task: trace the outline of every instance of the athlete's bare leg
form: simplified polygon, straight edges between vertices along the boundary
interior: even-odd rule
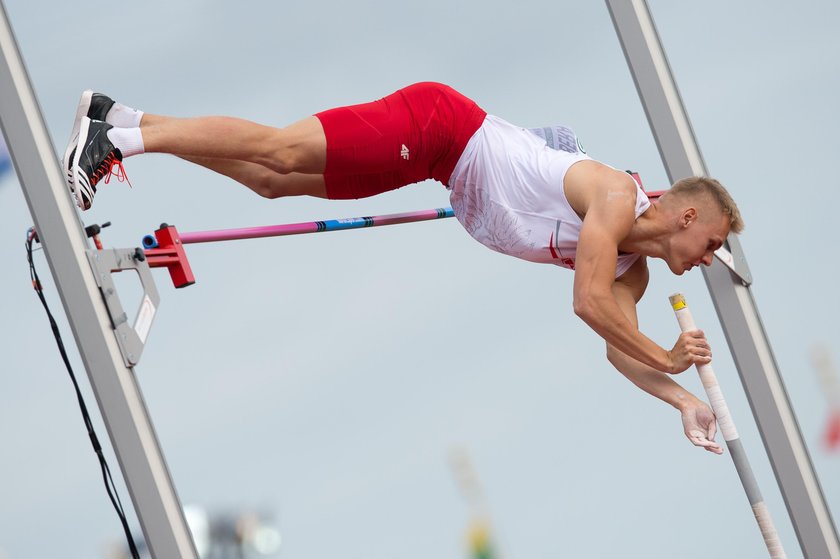
[[[177,118],[145,113],[115,103],[106,96],[85,90],[80,99],[70,143],[63,159],[67,174],[65,180],[79,207],[84,210],[91,208],[98,181],[110,174],[123,158],[146,152],[166,153],[182,157],[235,179],[261,195],[272,198],[294,195],[327,196],[323,175],[326,165],[326,138],[320,120],[313,116],[284,128],[275,128],[236,118],[218,116],[194,118]]]
[[[159,152],[191,157],[238,160],[259,164],[281,174],[296,173],[323,174],[326,162],[326,139],[320,122],[314,115],[284,128],[274,128],[238,118],[217,116],[192,118],[176,118],[145,114],[140,124],[145,152]]]
[[[229,177],[244,185],[261,196],[272,199],[287,196],[307,195],[322,198],[327,198],[325,182],[322,174],[307,174],[294,172],[285,174],[278,173],[264,166],[246,161],[179,155],[182,159],[192,162]]]
[[[145,151],[170,153],[234,179],[260,195],[269,198],[304,195],[326,198],[326,190],[322,172],[325,164],[326,143],[320,121],[313,116],[282,129],[268,127],[240,119],[225,117],[206,117],[187,119],[156,115],[145,113],[141,122]],[[279,157],[270,165],[261,164],[265,159],[236,145],[236,137],[241,142],[272,142],[276,151],[286,152],[285,157]],[[226,129],[223,140],[209,142],[203,141],[196,145],[195,139],[187,134],[219,135],[221,129]],[[259,138],[269,136],[270,140],[242,140],[242,137]],[[298,167],[307,171],[295,169],[285,172],[278,170]],[[176,138],[166,138],[175,133]],[[308,169],[320,169],[312,173]],[[290,159],[299,161],[290,163]]]

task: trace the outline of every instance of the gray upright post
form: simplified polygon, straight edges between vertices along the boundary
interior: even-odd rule
[[[154,558],[163,559],[181,558],[194,559],[198,557],[177,496],[132,369],[125,366],[103,299],[86,256],[88,243],[68,192],[6,13],[5,7],[0,0],[0,123],[37,231],[117,457],[148,545]]]
[[[703,272],[764,444],[804,555],[808,559],[840,559],[840,542],[803,440],[749,287],[751,280],[737,236],[731,234],[728,240],[730,252],[743,272],[738,274],[716,261]],[[669,178],[672,182],[686,176],[708,174],[645,0],[605,0],[610,12]]]

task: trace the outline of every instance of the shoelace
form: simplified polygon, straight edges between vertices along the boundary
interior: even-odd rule
[[[119,182],[128,182],[129,186],[132,187],[124,168],[121,160],[117,159],[116,155],[112,152],[106,158],[100,166],[96,170],[91,178],[91,185],[94,186],[105,176],[104,183],[109,184],[112,176],[116,178]]]

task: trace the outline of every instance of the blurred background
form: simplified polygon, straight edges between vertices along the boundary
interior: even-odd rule
[[[254,526],[261,526],[271,557],[423,558],[432,557],[706,557],[725,544],[730,557],[763,557],[766,552],[731,460],[695,449],[684,437],[678,413],[632,386],[606,362],[603,342],[571,312],[571,272],[504,257],[476,244],[453,219],[386,228],[188,247],[197,285],[175,291],[164,271],[154,272],[163,300],[136,373],[181,500],[189,509],[197,541],[206,536],[205,557],[257,557]],[[128,6],[94,0],[59,3],[4,1],[58,155],[64,152],[80,91],[90,87],[147,112],[185,116],[225,113],[280,127],[326,108],[376,99],[414,81],[447,82],[499,117],[527,127],[562,123],[575,129],[591,156],[618,168],[637,170],[648,189],[667,188],[665,174],[604,3],[562,1],[397,3],[157,1]],[[840,199],[836,161],[840,89],[840,4],[826,0],[678,3],[650,0],[651,8],[708,167],[733,193],[747,221],[741,241],[756,283],[751,286],[834,519],[839,505],[836,298],[832,296],[838,274],[836,212]],[[0,557],[119,558],[125,544],[46,319],[30,286],[23,243],[32,218],[0,147],[0,243],[3,334],[0,338]],[[371,199],[343,202],[303,199],[266,201],[230,181],[172,157],[145,155],[124,162],[133,187],[114,182],[102,187],[85,223],[113,222],[101,237],[108,247],[132,247],[164,221],[190,231],[401,212],[449,205],[445,188],[430,181]],[[639,309],[641,329],[669,348],[680,333],[666,296],[681,290],[715,349],[715,370],[790,558],[802,557],[700,271],[675,278],[661,262],[651,262],[651,283]],[[35,259],[66,340],[72,339],[42,253]],[[107,438],[76,351],[70,352],[103,442]],[[118,285],[125,307],[137,308],[140,287],[127,278]],[[133,528],[140,532],[114,458],[107,450]],[[704,392],[691,370],[677,379],[696,395]]]

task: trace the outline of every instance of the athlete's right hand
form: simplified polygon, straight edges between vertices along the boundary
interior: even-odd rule
[[[672,350],[668,352],[671,365],[669,372],[672,374],[677,374],[682,372],[689,368],[692,364],[707,364],[711,362],[712,353],[704,334],[701,330],[685,331],[679,337]]]

